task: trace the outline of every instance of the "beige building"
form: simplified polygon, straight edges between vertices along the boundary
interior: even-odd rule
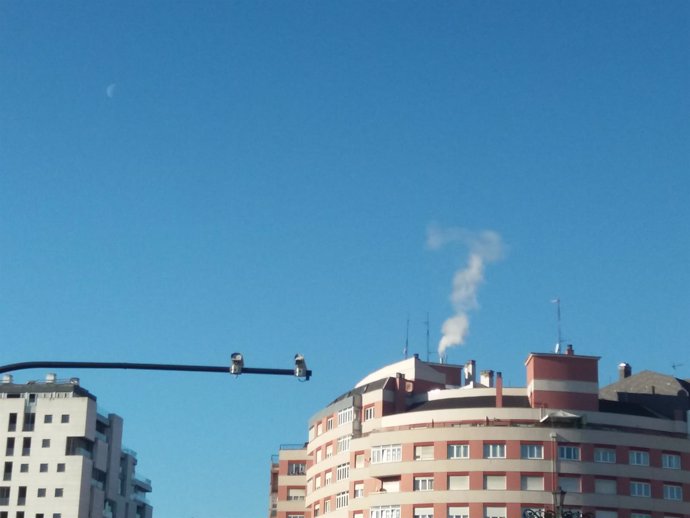
[[[80,386],[77,378],[61,382],[50,373],[44,382],[14,383],[11,375],[5,375],[0,386],[0,463],[3,468],[3,477],[0,483],[0,518],[152,518],[152,508],[146,496],[151,490],[151,481],[135,475],[136,453],[122,447],[123,420],[115,414],[103,415],[97,411],[96,397]]]

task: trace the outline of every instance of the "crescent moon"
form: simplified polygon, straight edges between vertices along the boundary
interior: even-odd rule
[[[113,98],[115,93],[116,88],[116,84],[114,83],[112,83],[108,85],[106,89],[106,94],[108,98]]]

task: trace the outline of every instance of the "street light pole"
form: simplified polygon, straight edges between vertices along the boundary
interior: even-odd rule
[[[594,514],[589,512],[583,513],[580,511],[572,511],[564,509],[564,501],[567,491],[560,486],[558,486],[556,490],[552,492],[553,504],[554,510],[532,509],[525,509],[522,514],[523,518],[594,518]]]
[[[5,373],[13,371],[40,368],[74,368],[97,369],[119,369],[173,371],[221,373],[246,374],[284,375],[295,376],[305,381],[310,379],[312,371],[306,368],[306,364],[302,355],[295,355],[295,367],[290,369],[254,368],[241,366],[239,373],[235,367],[234,359],[230,366],[181,365],[173,364],[110,362],[49,361],[34,361],[9,364],[0,366],[0,373]],[[233,358],[238,354],[234,353]]]

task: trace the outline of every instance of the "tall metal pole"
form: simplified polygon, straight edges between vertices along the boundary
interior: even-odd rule
[[[0,366],[0,373],[4,373],[13,371],[40,368],[75,368],[98,369],[120,369],[174,371],[220,373],[230,373],[229,366],[180,365],[170,364],[107,362],[47,361],[32,361],[3,365]],[[242,367],[241,373],[253,374],[284,375],[295,376],[295,369],[279,369]],[[306,370],[304,378],[308,380],[312,374],[312,370]]]

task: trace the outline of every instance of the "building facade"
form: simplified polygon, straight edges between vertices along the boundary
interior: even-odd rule
[[[520,518],[528,510],[589,512],[597,518],[690,518],[690,442],[688,434],[688,388],[683,380],[646,373],[632,375],[629,366],[621,368],[620,381],[599,391],[597,357],[576,355],[570,346],[565,354],[530,354],[526,361],[527,387],[504,388],[501,374],[483,370],[478,377],[472,360],[463,366],[422,362],[416,356],[373,372],[310,419],[308,441],[302,453],[307,462],[303,512],[293,511],[292,517],[367,518]]]
[[[5,375],[0,386],[0,462],[3,468],[3,477],[0,483],[0,518],[152,518],[152,508],[146,496],[151,490],[151,481],[136,475],[136,453],[122,447],[123,419],[115,414],[103,415],[98,412],[95,396],[80,386],[77,378],[62,382],[49,373],[44,382],[14,383],[11,376]]]
[[[306,476],[306,467],[307,463],[306,444],[281,445],[279,453],[272,457],[271,468],[270,497],[270,518],[305,518]]]

